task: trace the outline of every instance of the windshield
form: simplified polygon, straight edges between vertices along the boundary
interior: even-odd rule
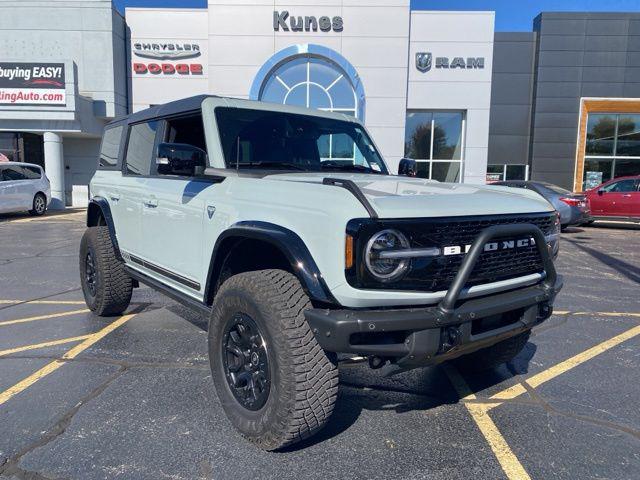
[[[384,174],[388,173],[385,165],[365,131],[356,123],[313,116],[269,111],[236,108],[218,107],[215,111],[225,162],[227,168],[250,169],[254,168],[311,171],[352,171],[365,173]]]

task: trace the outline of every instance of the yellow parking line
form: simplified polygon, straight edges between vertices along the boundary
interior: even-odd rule
[[[4,299],[0,299],[0,304],[4,305],[5,304],[32,304],[55,305],[81,305],[86,303],[83,301],[61,300],[18,300]]]
[[[70,337],[62,339],[44,342],[42,343],[27,345],[6,350],[0,350],[0,357],[16,353],[53,346],[60,345],[77,341],[83,340],[89,337],[91,335],[81,335],[83,336]]]
[[[14,396],[20,393],[59,368],[66,363],[65,360],[69,360],[75,358],[82,352],[128,321],[136,315],[130,314],[121,317],[101,330],[88,336],[83,342],[75,346],[66,352],[62,357],[51,362],[13,386],[1,393],[0,394],[0,406]]]
[[[530,477],[507,443],[488,413],[489,410],[488,405],[473,403],[465,403],[465,405],[479,429],[490,446],[500,465],[509,480],[530,480]],[[454,367],[450,365],[445,365],[444,368],[450,380],[457,392],[460,398],[471,399],[477,399],[464,379]]]
[[[23,323],[34,321],[44,320],[66,316],[71,315],[75,315],[89,312],[89,309],[81,309],[72,311],[55,313],[54,314],[42,315],[18,319],[5,321],[0,322],[0,327],[8,325]]]
[[[557,364],[550,368],[532,376],[526,380],[531,387],[535,388],[552,379],[572,369],[606,351],[634,337],[640,335],[640,324],[622,333]],[[512,399],[526,392],[526,389],[521,384],[517,384],[502,391],[489,398],[492,400],[507,400]],[[495,404],[489,407],[493,408],[498,405]]]

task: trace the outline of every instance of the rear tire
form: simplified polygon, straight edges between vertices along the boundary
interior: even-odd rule
[[[296,276],[281,270],[263,270],[238,274],[224,282],[216,296],[209,324],[209,356],[213,378],[218,397],[227,416],[236,429],[248,440],[265,450],[276,450],[298,442],[315,434],[326,424],[333,411],[338,389],[338,373],[335,357],[327,355],[318,344],[304,317],[304,311],[312,306]],[[248,341],[241,340],[245,333]]]
[[[472,373],[480,372],[492,369],[511,360],[519,354],[525,346],[530,336],[531,331],[527,331],[520,334],[502,341],[491,346],[463,356],[453,360],[454,365],[461,370]]]
[[[33,209],[29,210],[30,215],[35,216],[41,216],[45,214],[47,207],[47,203],[45,195],[41,193],[37,193],[34,197],[32,204]]]
[[[79,261],[81,284],[86,304],[98,316],[111,316],[120,315],[129,305],[132,294],[133,282],[125,270],[123,262],[117,258],[107,225],[87,228],[81,240]]]

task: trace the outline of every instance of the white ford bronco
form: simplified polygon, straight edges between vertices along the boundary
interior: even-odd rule
[[[87,226],[80,248],[80,277],[87,306],[99,316],[119,315],[128,307],[134,288],[143,283],[200,312],[208,318],[208,347],[212,375],[220,402],[231,423],[248,439],[266,450],[280,449],[313,435],[327,423],[337,398],[339,361],[363,360],[389,374],[451,360],[466,370],[488,369],[513,358],[526,344],[531,328],[547,319],[562,282],[552,264],[558,250],[559,221],[553,207],[534,192],[497,187],[442,183],[411,177],[416,164],[407,158],[400,163],[401,176],[392,175],[362,124],[351,116],[243,100],[200,96],[150,108],[110,123],[104,131],[98,169],[91,182]]]

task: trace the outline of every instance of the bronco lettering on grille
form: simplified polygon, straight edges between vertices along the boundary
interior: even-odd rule
[[[528,247],[536,244],[533,238],[523,238],[525,239],[511,240],[505,240],[497,242],[490,242],[484,245],[484,250],[486,252],[508,250],[519,248]],[[455,246],[457,245],[443,247],[443,255],[447,256],[450,255],[458,255],[469,252],[471,244],[461,246]]]

